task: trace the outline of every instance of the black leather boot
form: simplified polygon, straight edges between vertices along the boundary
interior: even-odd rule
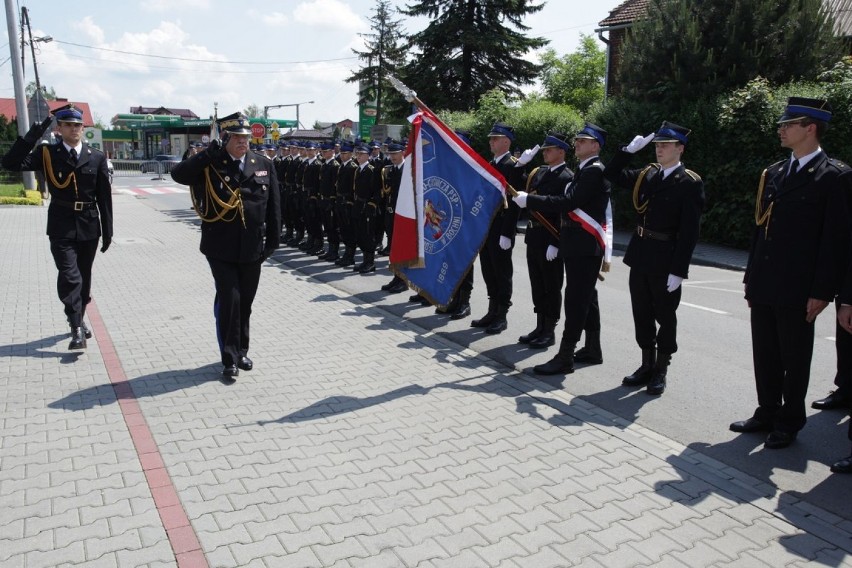
[[[506,330],[508,326],[507,317],[509,306],[504,304],[498,304],[496,308],[494,320],[492,322],[484,331],[488,334],[498,334]]]
[[[642,365],[630,375],[623,378],[622,383],[623,386],[638,386],[646,384],[650,381],[656,359],[656,349],[642,349]]]
[[[575,344],[564,341],[560,343],[560,348],[557,353],[551,360],[544,364],[535,366],[533,370],[536,374],[545,375],[568,374],[574,373],[573,356]]]
[[[81,326],[76,327],[71,327],[71,340],[68,347],[69,350],[82,350],[86,349],[87,345],[86,338]]]
[[[537,314],[537,323],[536,328],[527,334],[523,335],[518,338],[518,342],[522,344],[529,344],[533,340],[539,337],[542,332],[544,328],[544,318],[542,314]]]
[[[534,339],[529,342],[529,347],[532,349],[544,349],[555,344],[555,328],[558,320],[545,317],[542,332]],[[573,350],[570,356],[573,364]]]
[[[575,352],[573,361],[591,364],[603,364],[602,352],[600,342],[600,330],[595,331],[586,331],[585,346]]]
[[[466,291],[464,292],[458,292],[457,295],[458,300],[452,310],[448,310],[451,320],[458,320],[471,316],[471,309],[469,301],[470,297],[470,291]]]
[[[646,389],[647,394],[657,396],[663,394],[666,386],[667,369],[671,360],[671,354],[659,350],[650,380]]]
[[[491,325],[494,321],[496,317],[496,313],[497,305],[496,301],[489,299],[489,305],[487,313],[481,318],[471,321],[471,327],[477,327],[486,328]]]
[[[328,262],[333,262],[337,261],[340,257],[339,252],[339,243],[337,244],[330,244],[327,253],[320,258]]]

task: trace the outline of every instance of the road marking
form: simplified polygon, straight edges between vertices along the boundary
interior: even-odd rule
[[[188,189],[176,187],[165,186],[161,186],[156,188],[152,187],[115,188],[113,189],[113,193],[117,193],[129,195],[148,195],[171,194],[185,194],[189,193]]]
[[[699,289],[724,292],[740,294],[740,295],[745,294],[741,286],[739,289],[717,288],[719,287],[704,286],[692,284],[688,286],[691,289]]]
[[[724,311],[702,306],[689,303],[685,302],[681,302],[680,305],[682,305],[709,312],[722,315],[729,315],[729,312]]]

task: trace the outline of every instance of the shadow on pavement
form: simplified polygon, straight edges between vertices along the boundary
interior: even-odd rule
[[[70,333],[64,333],[23,343],[4,345],[0,346],[0,357],[34,357],[41,358],[52,357],[59,358],[61,364],[67,364],[74,363],[78,358],[86,353],[85,351],[55,351],[51,349],[56,347],[66,341],[70,340]]]
[[[222,365],[216,364],[210,364],[198,368],[175,370],[145,375],[120,383],[107,383],[90,387],[70,394],[60,399],[48,404],[48,408],[76,411],[86,410],[99,406],[105,406],[115,403],[120,399],[153,397],[194,387],[207,382],[218,381]],[[117,395],[115,387],[119,387],[119,393],[125,385],[130,385],[134,396],[126,395]]]

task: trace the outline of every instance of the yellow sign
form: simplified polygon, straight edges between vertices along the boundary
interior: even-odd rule
[[[273,122],[270,126],[271,132],[271,139],[277,142],[279,140],[280,134],[279,130],[279,126],[277,122]]]

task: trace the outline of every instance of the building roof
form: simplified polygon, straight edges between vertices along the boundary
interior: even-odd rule
[[[170,108],[159,106],[161,107],[149,107],[137,106],[135,107],[131,107],[129,111],[130,114],[140,114],[145,115],[149,114],[154,115],[174,115],[190,119],[199,117],[194,112],[189,109]]]
[[[620,26],[632,23],[645,17],[650,6],[650,0],[626,0],[611,10],[608,17],[598,23],[602,28]],[[852,36],[852,0],[824,0],[829,10],[834,14],[836,34],[840,36]]]
[[[297,130],[292,130],[280,136],[285,139],[310,139],[314,140],[321,139],[330,139],[331,135],[331,131],[324,131],[312,129],[295,129]]]
[[[644,17],[647,13],[647,11],[651,0],[626,0],[612,10],[607,18],[598,23],[602,27],[609,27],[633,23],[635,21]]]
[[[50,100],[46,101],[51,112],[56,109],[66,105],[72,102],[76,107],[82,111],[83,117],[83,122],[84,126],[94,126],[94,120],[88,104],[84,102],[76,102],[65,99],[59,99],[55,100]],[[10,122],[17,119],[17,110],[14,98],[0,98],[0,115],[5,116]]]

